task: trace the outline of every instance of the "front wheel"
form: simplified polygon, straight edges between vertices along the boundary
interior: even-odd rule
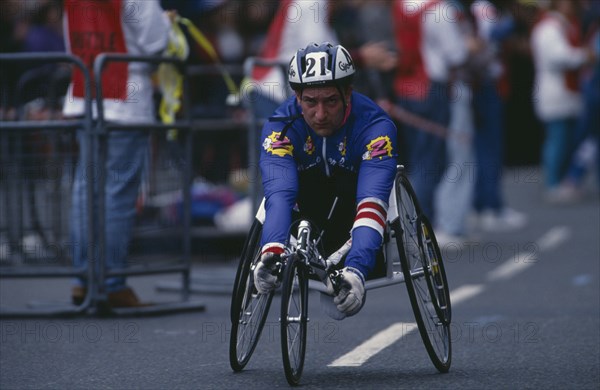
[[[281,306],[281,340],[283,363],[286,379],[290,385],[295,386],[299,384],[303,369],[306,347],[307,332],[308,278],[306,267],[294,253],[289,258],[284,271],[283,286]]]

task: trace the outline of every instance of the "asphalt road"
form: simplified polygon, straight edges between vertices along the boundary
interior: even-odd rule
[[[358,365],[331,365],[343,355],[351,361],[353,350],[393,324],[414,322],[404,285],[369,291],[366,307],[356,316],[340,322],[330,319],[320,311],[317,293],[310,295],[308,346],[302,388],[412,388],[453,388],[467,389],[502,388],[598,389],[600,384],[600,203],[597,197],[569,207],[552,207],[540,201],[540,183],[526,169],[505,174],[505,191],[510,205],[529,214],[528,227],[518,232],[490,234],[481,232],[463,246],[447,245],[443,250],[453,301],[453,355],[450,373],[439,374],[429,360],[418,333],[406,327],[400,338]],[[224,259],[221,263],[200,263],[194,270],[196,287],[205,292],[194,297],[206,303],[206,311],[141,318],[2,319],[0,323],[0,389],[51,388],[174,389],[287,388],[281,361],[278,319],[279,297],[275,298],[262,338],[246,370],[233,374],[228,364],[230,284],[236,267],[233,262]],[[49,288],[46,299],[63,299],[68,289],[58,283],[2,280],[0,299],[28,299],[43,286]],[[156,276],[130,280],[141,295],[152,299],[170,295],[156,290],[157,285],[171,282],[172,278]]]

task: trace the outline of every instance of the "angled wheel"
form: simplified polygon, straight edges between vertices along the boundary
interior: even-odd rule
[[[451,363],[450,312],[449,293],[439,249],[431,228],[421,213],[416,196],[408,180],[403,174],[398,174],[396,180],[395,187],[399,219],[393,227],[396,231],[396,237],[402,237],[397,243],[400,254],[401,264],[410,301],[420,334],[432,363],[441,372],[448,372]],[[435,291],[436,286],[441,287],[441,294]]]
[[[255,219],[244,247],[236,275],[231,304],[231,326],[229,353],[231,368],[235,371],[241,371],[247,364],[257,344],[266,320],[274,293],[264,294],[259,294],[254,286],[253,269],[260,256],[260,241],[262,230],[262,224]]]
[[[295,254],[289,257],[284,270],[280,325],[281,333],[281,341],[283,362],[286,379],[290,385],[294,386],[299,384],[303,369],[306,347],[307,332],[308,278],[307,271],[305,266]]]

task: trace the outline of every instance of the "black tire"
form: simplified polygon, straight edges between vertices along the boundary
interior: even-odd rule
[[[419,244],[424,250],[424,255],[425,263],[424,269],[431,297],[438,316],[445,324],[449,325],[451,321],[451,305],[448,284],[442,257],[433,229],[428,219],[423,217],[421,221],[421,228],[419,236]]]
[[[284,270],[281,311],[281,340],[283,363],[286,379],[290,385],[295,386],[299,384],[303,369],[305,356],[307,333],[308,278],[306,266],[298,259],[296,255],[292,255],[288,260]]]
[[[260,256],[260,240],[262,232],[262,224],[255,219],[243,249],[234,284],[231,305],[231,327],[229,353],[231,368],[237,372],[242,370],[251,358],[259,339],[267,317],[272,300],[274,292],[267,294],[259,294],[254,286],[253,269]]]
[[[431,229],[427,229],[430,233],[424,237],[424,230],[428,223],[422,215],[416,196],[408,180],[403,174],[399,173],[396,179],[396,195],[399,219],[392,227],[396,230],[397,244],[406,286],[415,318],[420,334],[432,363],[442,373],[448,372],[451,364],[451,343],[449,317],[445,318],[440,316],[438,301],[432,293],[430,286],[436,283],[430,279],[432,274],[428,266],[429,262],[423,246],[427,238],[432,238],[439,255],[439,250]],[[443,277],[445,292],[449,309],[449,296],[444,272]]]

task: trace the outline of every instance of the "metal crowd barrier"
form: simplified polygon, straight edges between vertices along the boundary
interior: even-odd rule
[[[90,75],[88,70],[80,59],[74,56],[62,53],[14,53],[12,54],[0,54],[0,68],[9,62],[42,64],[67,62],[76,66],[83,72],[85,102],[83,118],[72,120],[12,120],[0,122],[0,149],[1,161],[0,190],[4,199],[2,206],[4,210],[2,217],[4,221],[0,227],[0,235],[8,236],[8,242],[1,243],[2,257],[0,265],[0,278],[53,278],[80,277],[88,280],[90,288],[82,304],[78,306],[67,304],[30,305],[26,308],[18,308],[0,307],[0,316],[11,316],[70,315],[82,313],[92,306],[94,299],[93,293],[95,282],[94,266],[75,270],[72,266],[51,266],[47,264],[60,262],[54,257],[35,256],[35,261],[39,265],[18,265],[14,263],[25,263],[29,261],[27,251],[31,249],[37,253],[41,250],[40,243],[33,243],[34,248],[24,248],[29,244],[23,243],[24,233],[22,207],[11,207],[11,200],[17,201],[22,206],[21,199],[17,199],[23,195],[23,183],[19,181],[25,172],[21,154],[23,134],[30,134],[38,132],[60,132],[69,130],[73,132],[82,128],[86,135],[83,139],[83,148],[87,149],[87,155],[91,156],[92,146],[91,142],[92,122]],[[87,212],[91,214],[93,196],[93,182],[89,180],[86,188],[88,201],[86,205]],[[90,248],[94,241],[94,222],[90,219],[88,225],[88,241]],[[30,205],[30,214],[34,213],[33,209],[34,205]],[[21,111],[17,119],[24,119]],[[28,191],[36,191],[33,186]],[[91,161],[82,161],[87,165]],[[29,196],[36,197],[35,192]]]
[[[155,65],[164,62],[173,63],[181,70],[184,78],[183,103],[183,117],[173,124],[149,123],[121,124],[108,123],[104,117],[104,107],[100,104],[103,93],[100,82],[96,91],[97,119],[92,118],[91,76],[88,70],[79,58],[63,53],[20,53],[16,54],[0,54],[0,64],[11,62],[50,63],[69,62],[80,68],[85,78],[85,110],[83,118],[68,120],[30,120],[24,117],[23,110],[19,109],[18,120],[0,121],[0,202],[3,209],[0,213],[0,254],[0,279],[28,279],[49,278],[60,279],[78,277],[88,279],[87,295],[79,307],[66,302],[29,302],[24,309],[4,306],[0,307],[0,316],[6,317],[51,316],[98,313],[107,295],[100,281],[113,276],[138,276],[173,273],[181,274],[180,300],[140,308],[112,309],[114,315],[139,315],[204,309],[204,305],[190,300],[190,292],[195,293],[198,289],[190,290],[191,238],[209,239],[219,233],[204,227],[191,227],[191,197],[190,190],[192,179],[192,136],[194,132],[247,130],[246,124],[226,119],[192,119],[188,79],[190,75],[199,75],[216,71],[202,66],[186,65],[179,60],[152,56],[134,56],[106,53],[97,57],[94,66],[95,77],[99,80],[108,62],[143,62]],[[177,260],[159,264],[142,261],[122,269],[105,269],[104,196],[96,192],[94,180],[87,180],[87,213],[95,218],[88,218],[88,243],[90,249],[99,247],[101,256],[89,263],[98,265],[75,270],[70,263],[71,260],[65,251],[59,253],[64,257],[47,259],[37,258],[30,265],[23,244],[27,229],[23,214],[27,214],[27,210],[23,210],[23,184],[19,175],[23,170],[19,143],[24,134],[46,134],[59,135],[63,133],[75,134],[76,130],[83,129],[85,133],[80,146],[87,150],[86,156],[93,156],[97,146],[97,160],[80,162],[86,164],[105,165],[108,134],[114,130],[135,130],[163,134],[168,130],[178,128],[183,142],[183,157],[181,185],[183,201],[182,226],[166,231],[145,231],[141,234],[142,240],[151,241],[157,235],[181,238],[182,254]],[[258,169],[258,140],[260,128],[253,118],[248,135],[248,164],[251,169]],[[285,75],[285,64],[251,58],[245,65],[246,75],[255,63],[264,66],[281,66]],[[259,180],[250,181],[250,196],[257,199],[260,195]],[[47,207],[55,213],[70,200],[58,193],[60,205]],[[99,174],[96,185],[103,191],[105,175]],[[33,72],[23,77],[22,84],[38,76]],[[53,95],[51,100],[56,100],[55,91],[46,91]],[[247,107],[252,115],[252,100]],[[47,206],[47,202],[43,200],[41,207]],[[99,204],[93,204],[95,199],[99,199]]]
[[[103,71],[109,62],[141,62],[150,64],[171,63],[177,65],[184,79],[183,86],[182,106],[185,117],[172,124],[152,123],[110,123],[106,121],[104,115],[102,83],[98,82],[96,91],[97,115],[95,136],[99,146],[98,163],[100,167],[105,167],[107,152],[108,133],[115,130],[124,131],[161,131],[166,133],[170,129],[178,129],[182,133],[184,160],[182,177],[183,211],[183,225],[181,234],[183,253],[180,259],[170,264],[150,266],[146,264],[141,264],[121,269],[107,269],[105,259],[106,253],[104,187],[106,174],[101,174],[99,178],[98,208],[99,214],[97,239],[99,244],[101,265],[98,270],[97,280],[101,281],[108,277],[119,276],[136,276],[169,273],[179,273],[182,277],[181,301],[164,303],[144,307],[112,309],[113,314],[122,315],[153,314],[176,311],[203,310],[204,304],[190,300],[191,238],[191,211],[192,157],[192,121],[189,94],[187,69],[184,62],[178,59],[153,56],[134,56],[123,54],[102,53],[95,59],[94,68],[94,74],[95,80],[101,80]],[[106,295],[102,283],[96,283],[96,287],[99,301],[106,300]]]

